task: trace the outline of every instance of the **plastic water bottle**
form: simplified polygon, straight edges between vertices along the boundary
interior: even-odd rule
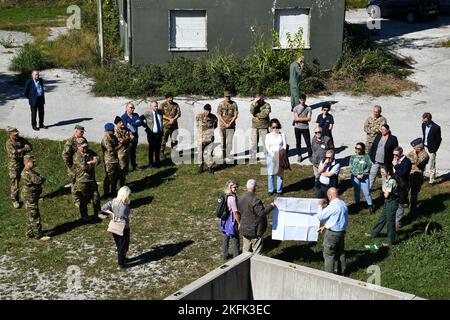
[[[371,250],[378,250],[378,246],[375,244],[368,244],[370,245],[365,245],[365,248]]]

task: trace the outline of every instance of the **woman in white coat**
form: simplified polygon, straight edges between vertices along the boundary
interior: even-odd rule
[[[286,150],[287,146],[286,138],[285,134],[281,132],[281,125],[278,119],[272,119],[270,122],[270,126],[271,132],[266,135],[265,145],[267,152],[267,160],[268,182],[268,191],[269,195],[273,195],[275,188],[275,176],[277,176],[277,187],[276,191],[280,196],[282,193],[283,181],[283,177],[277,175],[279,168],[279,152],[282,148]]]

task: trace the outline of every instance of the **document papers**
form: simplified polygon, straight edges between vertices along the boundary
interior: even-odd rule
[[[317,241],[318,237],[318,230],[320,226],[320,221],[312,216],[317,213],[319,205],[319,199],[287,198],[276,198],[275,203],[276,207],[273,214],[272,239],[277,240],[290,240],[313,241]]]

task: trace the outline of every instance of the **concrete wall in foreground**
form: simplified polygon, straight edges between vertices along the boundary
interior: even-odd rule
[[[422,299],[414,295],[370,284],[318,270],[297,265],[263,256],[246,253],[241,255],[170,296],[165,299],[172,300],[258,300],[403,300]]]
[[[262,256],[255,255],[251,260],[251,281],[254,300],[338,300],[395,300],[399,299],[406,300],[411,300],[417,296],[374,285],[314,269],[301,266]]]
[[[168,297],[164,300],[248,300],[252,299],[251,295],[250,272],[250,260],[253,254],[245,253],[229,261],[225,264],[192,283]]]

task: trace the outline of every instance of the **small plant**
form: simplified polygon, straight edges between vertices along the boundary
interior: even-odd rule
[[[10,70],[20,72],[24,74],[30,73],[34,68],[42,69],[47,68],[52,66],[50,59],[46,53],[37,46],[32,44],[27,44],[22,48],[21,48],[17,55],[13,58],[10,66]]]
[[[0,45],[7,49],[13,48],[15,47],[14,43],[15,41],[12,35],[13,34],[9,34],[5,39],[5,37],[1,37],[0,40]]]

